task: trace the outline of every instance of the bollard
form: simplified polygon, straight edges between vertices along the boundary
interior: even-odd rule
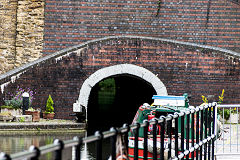
[[[22,109],[23,111],[23,115],[25,115],[25,110],[28,110],[29,106],[29,93],[25,92],[22,94],[23,100],[23,105]]]

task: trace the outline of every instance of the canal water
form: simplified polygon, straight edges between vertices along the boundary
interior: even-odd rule
[[[130,124],[132,121],[140,105],[146,102],[150,103],[152,101],[151,97],[155,94],[154,90],[143,82],[139,81],[139,80],[132,77],[117,77],[107,79],[99,83],[93,87],[89,100],[88,112],[92,114],[88,114],[88,134],[93,135],[96,130],[105,131],[110,129],[110,127],[119,127],[126,123]],[[38,147],[53,143],[55,139],[67,140],[71,139],[76,136],[86,136],[86,133],[81,135],[77,134],[58,134],[54,135],[50,134],[42,135],[24,135],[19,136],[15,135],[8,135],[0,136],[0,152],[4,152],[10,154],[23,151],[28,149],[32,144]],[[81,160],[94,160],[96,156],[96,143],[91,143],[87,145],[83,145],[81,155]],[[102,159],[108,159],[111,151],[110,146],[110,140],[105,140],[103,144],[103,152]],[[62,155],[64,160],[69,160],[74,159],[75,150],[71,148],[64,150]],[[50,160],[54,159],[54,153],[48,153],[40,158],[40,160]]]
[[[14,153],[23,151],[28,150],[31,145],[37,146],[38,147],[53,143],[55,139],[67,140],[71,139],[76,136],[84,137],[86,135],[84,134],[75,134],[55,135],[49,135],[45,134],[47,135],[8,135],[0,136],[0,152],[4,152],[8,154],[12,154]],[[95,143],[91,143],[87,145],[85,144],[82,146],[81,157],[82,160],[94,160],[96,156],[96,152],[95,150],[96,148]],[[64,160],[74,160],[75,153],[75,149],[71,148],[64,149],[64,150],[62,155]],[[110,141],[106,140],[104,143],[103,148],[103,159],[108,159],[109,155],[110,147]],[[49,153],[40,157],[40,160],[53,160],[55,157],[55,153]]]

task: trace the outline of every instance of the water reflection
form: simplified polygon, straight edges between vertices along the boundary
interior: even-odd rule
[[[25,151],[23,150],[28,150],[31,145],[37,146],[38,147],[53,143],[55,139],[67,140],[71,139],[76,136],[84,137],[88,134],[67,134],[65,135],[8,135],[0,136],[0,152],[4,152],[8,154],[12,154],[18,152]],[[81,155],[81,159],[84,160],[95,160],[96,154],[96,144],[94,143],[87,144],[82,145]],[[62,159],[67,160],[74,160],[75,152],[75,148],[68,148],[63,150]],[[108,159],[110,151],[110,141],[106,139],[103,143],[103,159]],[[44,155],[43,155],[38,159],[42,160],[51,160],[55,158],[55,154],[53,153],[48,153]]]
[[[28,150],[31,145],[37,146],[38,147],[53,143],[54,140],[57,139],[66,140],[71,139],[75,136],[79,136],[79,134],[69,134],[65,135],[25,135],[18,136],[20,135],[8,135],[0,136],[0,152],[4,152],[8,154],[10,154],[23,151],[26,150]],[[71,160],[72,158],[72,148],[69,148],[64,150],[62,155],[64,160]],[[49,153],[40,157],[40,160],[50,160],[54,159],[54,153]],[[80,135],[83,136],[85,135]]]
[[[81,152],[81,160],[95,160],[96,158],[96,143],[90,143],[88,144],[84,144]],[[109,158],[111,151],[110,144],[110,140],[108,139],[104,140],[103,139],[102,152],[102,159],[108,160],[107,159]]]

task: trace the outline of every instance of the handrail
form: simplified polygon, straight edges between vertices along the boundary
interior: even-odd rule
[[[137,130],[142,127],[146,129],[149,125],[153,125],[156,130],[156,125],[159,124],[163,126],[164,123],[170,124],[171,120],[179,121],[181,116],[183,119],[186,115],[188,122],[190,117],[194,120],[194,114],[198,114],[201,112],[205,111],[205,114],[213,115],[213,120],[209,117],[205,117],[204,119],[208,120],[210,123],[215,124],[214,122],[216,117],[215,116],[216,103],[211,104],[205,104],[207,105],[197,107],[193,109],[189,109],[183,112],[171,114],[166,117],[162,116],[158,119],[155,119],[149,122],[144,121],[143,123],[137,123],[130,125],[125,124],[120,128],[112,128],[108,131],[102,133],[98,131],[93,135],[84,138],[74,137],[73,139],[64,141],[59,140],[55,140],[53,144],[42,146],[38,148],[33,146],[30,147],[29,150],[9,155],[5,153],[0,153],[0,160],[20,160],[26,158],[38,158],[39,156],[47,153],[56,151],[59,156],[60,157],[55,159],[61,159],[61,150],[71,147],[76,147],[76,159],[80,159],[80,146],[85,143],[96,142],[101,141],[107,138],[112,138],[118,134],[125,134],[127,137],[130,130]],[[214,141],[216,138],[215,125],[207,125],[206,121],[204,121],[205,128],[205,135],[204,139],[200,139],[199,143],[195,143],[195,145],[193,140],[192,143],[192,147],[189,146],[190,141],[186,137],[187,143],[187,148],[183,148],[182,152],[178,153],[176,150],[175,158],[173,156],[172,159],[181,159],[184,156],[190,157],[189,156],[191,153],[196,152],[204,146],[205,150],[207,149],[206,146],[207,144],[212,142],[212,151],[214,151]],[[187,129],[185,132],[189,139],[189,136],[190,131],[189,129],[190,124],[187,124]],[[198,115],[195,123],[201,123]],[[208,155],[210,158],[210,145],[208,145]],[[168,128],[167,132],[171,138],[172,133],[170,133]],[[175,133],[175,138],[178,139],[178,132]],[[181,129],[186,127],[181,123]],[[203,129],[203,123],[200,128],[202,131]],[[156,132],[155,135],[153,133],[153,138],[156,137]],[[164,128],[163,129],[161,133],[162,135],[164,132]],[[184,141],[184,136],[180,138]],[[199,133],[199,128],[196,129]],[[212,107],[214,109],[208,109]],[[175,143],[179,143],[176,140]],[[164,148],[160,150],[163,151]],[[203,117],[200,118],[203,120]],[[101,151],[101,149],[98,150]],[[134,135],[137,136],[139,135]],[[171,139],[170,142],[171,144]],[[160,142],[163,143],[165,142]]]

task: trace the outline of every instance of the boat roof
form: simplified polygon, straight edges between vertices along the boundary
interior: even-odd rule
[[[166,99],[171,100],[185,100],[185,96],[165,96],[153,95],[152,99],[165,99],[168,100]]]
[[[155,95],[151,98],[155,100],[154,101],[153,105],[172,106],[185,106],[185,102],[186,98],[185,96],[163,96]]]

